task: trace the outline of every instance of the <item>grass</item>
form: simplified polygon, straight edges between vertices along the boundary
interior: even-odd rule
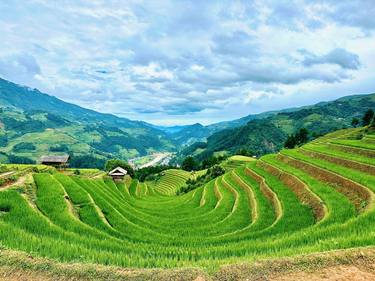
[[[0,244],[5,247],[64,262],[92,263],[130,268],[183,268],[200,267],[212,273],[222,265],[325,251],[375,245],[375,210],[372,194],[375,190],[375,176],[362,170],[361,166],[348,167],[348,161],[336,161],[340,159],[353,161],[372,166],[371,157],[338,149],[329,150],[329,145],[347,147],[353,133],[357,134],[359,130],[345,130],[331,134],[306,145],[301,149],[283,150],[280,155],[267,155],[258,160],[236,156],[221,164],[228,170],[225,174],[186,194],[175,196],[176,191],[189,179],[204,171],[194,174],[176,169],[164,171],[155,181],[141,183],[128,177],[122,182],[115,183],[109,178],[94,177],[101,171],[87,170],[78,175],[64,174],[51,170],[47,172],[40,166],[33,176],[35,187],[8,189],[0,192]],[[369,197],[363,197],[365,202],[357,202],[361,194],[356,197],[342,187],[353,185],[368,191]],[[340,179],[340,184],[326,177],[317,175],[305,168],[309,165],[326,172]],[[330,158],[320,159],[318,154],[311,155],[305,151],[313,151],[333,156],[335,162]],[[322,206],[324,212],[321,218],[316,219],[316,202]],[[6,166],[6,170],[29,169],[29,166]],[[271,172],[269,167],[273,167],[278,173]],[[286,161],[293,158],[295,162]]]

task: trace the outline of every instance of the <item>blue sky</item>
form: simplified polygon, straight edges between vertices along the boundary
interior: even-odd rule
[[[344,95],[375,92],[375,6],[373,0],[287,1],[274,0],[258,1],[161,1],[109,1],[105,0],[75,1],[19,0],[21,1],[0,1],[0,77],[25,85],[36,88],[70,102],[99,111],[112,113],[129,118],[167,125],[200,122],[204,124],[237,118],[254,113],[315,103],[324,100],[331,100]]]

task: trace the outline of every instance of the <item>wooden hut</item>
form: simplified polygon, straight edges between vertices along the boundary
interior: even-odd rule
[[[118,181],[123,180],[126,174],[127,174],[127,170],[124,169],[120,167],[116,167],[116,168],[109,172],[108,175],[111,176],[114,181]]]
[[[60,156],[43,156],[41,157],[39,162],[42,164],[55,167],[58,168],[64,168],[68,166],[68,162],[70,157],[69,155],[64,155]]]

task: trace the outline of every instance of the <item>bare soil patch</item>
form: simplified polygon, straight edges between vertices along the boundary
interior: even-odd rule
[[[321,280],[334,281],[341,281],[345,280],[356,281],[362,281],[375,280],[375,273],[372,267],[375,265],[371,265],[372,268],[365,268],[352,265],[350,266],[336,266],[323,269],[316,272],[300,272],[292,273],[281,276],[271,277],[270,280],[277,281],[296,281],[302,280],[317,281]]]
[[[130,269],[111,266],[106,266],[91,264],[69,263],[60,263],[53,260],[31,256],[22,252],[0,249],[0,281],[6,281],[73,280],[104,280],[108,281],[115,280],[168,280],[191,281],[238,281],[243,280],[252,281],[259,280],[285,281],[310,280],[314,281],[323,280],[351,280],[355,281],[370,280],[375,280],[375,247],[341,250],[297,256],[288,258],[283,258],[223,266],[217,271],[211,275],[199,269],[194,268],[176,269]]]

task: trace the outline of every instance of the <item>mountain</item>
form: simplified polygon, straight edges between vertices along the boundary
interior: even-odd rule
[[[207,141],[193,144],[180,152],[178,158],[181,159],[189,155],[194,155],[199,161],[216,153],[233,153],[243,148],[247,149],[256,155],[262,155],[280,150],[288,135],[293,133],[302,128],[309,129],[311,137],[321,135],[341,128],[345,128],[350,126],[353,117],[361,118],[365,111],[370,108],[375,109],[375,94],[369,95],[357,95],[344,97],[331,102],[322,102],[315,105],[303,107],[299,109],[295,108],[288,110],[270,113],[263,118],[252,118],[243,126],[226,129],[216,132],[207,137]]]
[[[196,142],[203,141],[205,141],[207,137],[211,135],[211,134],[215,132],[208,127],[209,126],[204,126],[200,123],[196,123],[196,124],[184,126],[181,129],[174,132],[170,132],[168,133],[169,137],[173,139],[177,144],[181,146],[185,146],[190,145]]]
[[[102,163],[105,159],[114,157],[127,158],[144,155],[156,151],[173,151],[176,147],[174,142],[162,131],[155,128],[151,125],[140,121],[134,121],[109,114],[104,114],[65,102],[55,97],[42,93],[38,90],[24,87],[0,78],[0,152],[4,153],[1,160],[6,161],[8,156],[28,158],[35,160],[43,154],[50,154],[69,153],[73,155],[83,157],[90,156],[92,161],[100,158]]]
[[[209,136],[215,133],[225,129],[229,129],[239,127],[245,125],[250,121],[258,119],[263,119],[276,114],[283,112],[292,112],[301,109],[305,107],[298,108],[291,108],[282,110],[274,111],[270,111],[257,114],[253,114],[237,119],[228,121],[224,121],[204,126],[198,123],[192,125],[178,126],[165,127],[161,126],[156,126],[154,127],[163,131],[174,141],[179,145],[184,147],[193,144],[197,142],[205,142]]]
[[[229,121],[225,121],[212,124],[205,126],[199,123],[194,124],[190,125],[174,126],[167,127],[161,126],[153,126],[156,128],[165,132],[177,145],[185,147],[193,144],[197,142],[204,142],[208,139],[206,138],[217,132],[225,129],[237,127],[244,125],[250,121],[256,119],[262,119],[277,113],[276,111],[272,111],[258,114],[250,115],[237,119]]]

